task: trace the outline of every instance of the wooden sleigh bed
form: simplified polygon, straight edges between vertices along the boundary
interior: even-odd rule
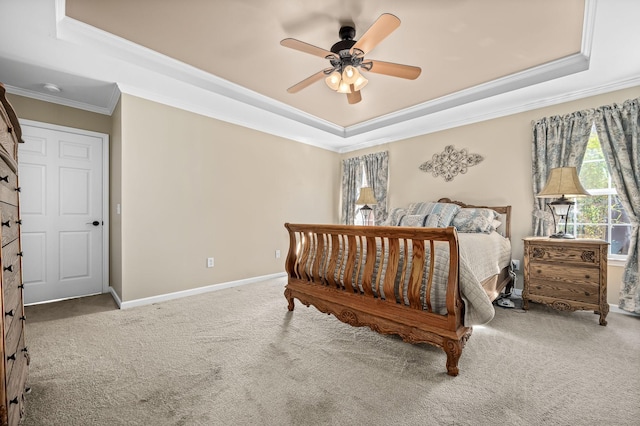
[[[452,376],[458,375],[458,362],[464,347],[472,332],[472,324],[465,312],[470,303],[471,293],[489,303],[491,311],[490,317],[484,316],[482,322],[493,317],[492,301],[497,298],[502,290],[513,284],[509,266],[504,266],[495,274],[482,280],[479,287],[460,279],[469,276],[464,258],[461,263],[460,235],[452,225],[445,228],[394,226],[361,226],[298,224],[287,223],[290,245],[285,267],[288,275],[285,293],[289,310],[293,311],[295,297],[306,306],[312,305],[322,312],[332,314],[340,320],[353,326],[367,326],[378,333],[399,335],[406,343],[426,343],[442,348],[445,352],[447,373]],[[501,238],[509,242],[511,206],[492,207],[474,206],[444,198],[437,202],[456,204],[462,208],[489,208],[502,215]],[[510,243],[508,256],[510,265]]]

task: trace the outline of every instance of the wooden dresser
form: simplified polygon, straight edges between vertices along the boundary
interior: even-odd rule
[[[528,301],[546,304],[557,310],[591,310],[600,315],[600,325],[607,325],[606,319],[609,309],[607,301],[607,266],[608,242],[601,240],[579,239],[560,239],[540,237],[524,238],[524,268],[523,309],[528,309]]]
[[[0,347],[2,358],[0,365],[0,425],[18,425],[24,412],[25,386],[28,371],[29,355],[24,336],[25,322],[23,299],[22,268],[22,258],[20,234],[19,194],[17,156],[18,144],[21,140],[21,132],[17,117],[5,96],[5,88],[0,83],[0,206],[1,224],[0,228],[1,244],[0,260],[2,265],[2,273],[0,277],[2,313],[1,318],[3,331]]]

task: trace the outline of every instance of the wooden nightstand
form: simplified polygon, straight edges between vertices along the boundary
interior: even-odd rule
[[[607,267],[608,243],[602,240],[580,239],[557,239],[545,237],[524,237],[524,268],[523,309],[528,309],[528,301],[546,304],[557,310],[591,310],[600,315],[600,325],[605,326],[609,307],[607,300]]]

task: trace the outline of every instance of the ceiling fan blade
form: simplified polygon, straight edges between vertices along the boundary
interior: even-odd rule
[[[417,78],[421,73],[421,68],[413,66],[381,61],[375,60],[368,60],[364,63],[370,63],[373,65],[367,72],[382,74],[397,77],[413,80]],[[367,71],[363,66],[361,69]]]
[[[328,56],[336,56],[332,52],[318,47],[292,38],[286,38],[279,43],[283,46],[297,50],[302,52],[307,53],[324,58]]]
[[[296,93],[301,90],[318,81],[326,77],[324,70],[318,72],[303,80],[287,89],[287,92],[292,93]]]
[[[361,101],[362,99],[361,92],[359,91],[352,91],[351,93],[347,93],[347,99],[349,104],[355,104]]]
[[[351,49],[352,53],[354,49],[361,49],[365,54],[369,52],[396,29],[400,26],[400,19],[391,14],[382,14],[360,38]]]

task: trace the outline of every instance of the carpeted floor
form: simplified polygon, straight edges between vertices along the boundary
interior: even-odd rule
[[[285,278],[281,278],[172,301],[119,311],[108,295],[27,307],[27,337],[31,358],[25,425],[441,425],[538,424],[561,425],[639,425],[640,419],[640,318],[610,312],[607,327],[598,326],[598,316],[590,312],[557,312],[533,303],[529,312],[496,308],[496,318],[485,327],[476,327],[459,361],[460,376],[446,376],[444,351],[427,345],[410,345],[395,337],[378,335],[367,328],[354,328],[297,302],[295,311],[289,314],[283,292]]]

